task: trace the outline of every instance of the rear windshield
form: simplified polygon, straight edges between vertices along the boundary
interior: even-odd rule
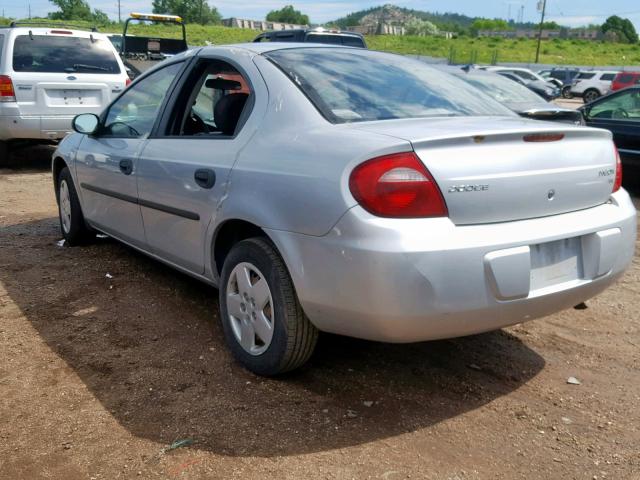
[[[363,40],[360,37],[353,35],[325,34],[319,33],[308,33],[305,41],[309,42],[341,45],[355,47],[365,47]]]
[[[543,104],[545,103],[540,96],[518,83],[499,75],[477,73],[479,74],[461,74],[460,78],[482,91],[500,103],[509,104],[524,103]]]
[[[334,123],[340,123],[405,118],[485,115],[514,115],[509,110],[456,77],[436,70],[422,62],[401,56],[366,50],[335,48],[296,48],[279,50],[264,54],[271,60],[303,91],[325,118]]]
[[[111,43],[106,40],[75,37],[71,36],[67,37],[44,35],[22,35],[15,38],[13,57],[13,70],[19,72],[73,73],[77,72],[93,74],[121,74]]]

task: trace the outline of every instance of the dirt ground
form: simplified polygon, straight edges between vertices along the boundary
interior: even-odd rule
[[[307,368],[277,380],[256,377],[236,365],[224,345],[217,314],[217,292],[109,239],[99,239],[91,246],[71,248],[57,246],[60,235],[46,149],[24,153],[24,167],[0,171],[0,479],[117,479],[144,478],[191,479],[427,479],[450,480],[501,479],[640,479],[640,261],[612,288],[589,302],[586,310],[571,310],[512,328],[473,337],[409,345],[380,344],[325,335]],[[179,439],[188,444],[172,450],[167,447]],[[573,375],[581,385],[566,383]]]

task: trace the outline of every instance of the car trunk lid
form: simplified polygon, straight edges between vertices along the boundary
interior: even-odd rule
[[[615,155],[610,133],[606,131],[512,118],[467,117],[461,118],[417,119],[372,122],[365,124],[350,124],[355,128],[392,136],[411,142],[416,153],[431,173],[438,184],[446,201],[451,220],[457,224],[477,224],[510,221],[554,215],[589,208],[608,201],[615,178]]]

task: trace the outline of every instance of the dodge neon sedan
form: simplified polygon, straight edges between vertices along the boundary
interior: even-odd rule
[[[636,213],[627,193],[620,186],[623,173],[609,131],[522,119],[463,81],[410,58],[355,48],[288,43],[255,43],[193,50],[174,57],[141,76],[98,117],[89,113],[75,117],[75,133],[65,138],[53,156],[53,170],[62,232],[69,245],[81,244],[100,231],[218,288],[222,325],[229,348],[240,362],[257,374],[273,375],[299,367],[311,357],[319,331],[389,342],[412,342],[473,334],[527,321],[579,304],[612,284],[632,261],[636,232]]]

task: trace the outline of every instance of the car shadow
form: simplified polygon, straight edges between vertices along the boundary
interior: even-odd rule
[[[12,146],[9,153],[8,157],[4,162],[0,162],[0,174],[5,173],[46,171],[51,169],[51,161],[52,155],[55,150],[55,145],[28,145],[20,145]]]
[[[60,247],[57,218],[3,227],[0,242],[4,257],[0,262],[0,279],[10,296],[49,347],[63,359],[118,422],[136,436],[167,444],[179,439],[194,439],[192,447],[231,456],[276,456],[315,452],[357,445],[419,430],[478,408],[521,387],[545,367],[544,359],[512,334],[500,331],[459,339],[404,345],[382,344],[329,335],[322,336],[317,351],[308,365],[301,370],[273,380],[254,376],[234,362],[225,346],[217,312],[217,291],[106,237],[84,247]]]

